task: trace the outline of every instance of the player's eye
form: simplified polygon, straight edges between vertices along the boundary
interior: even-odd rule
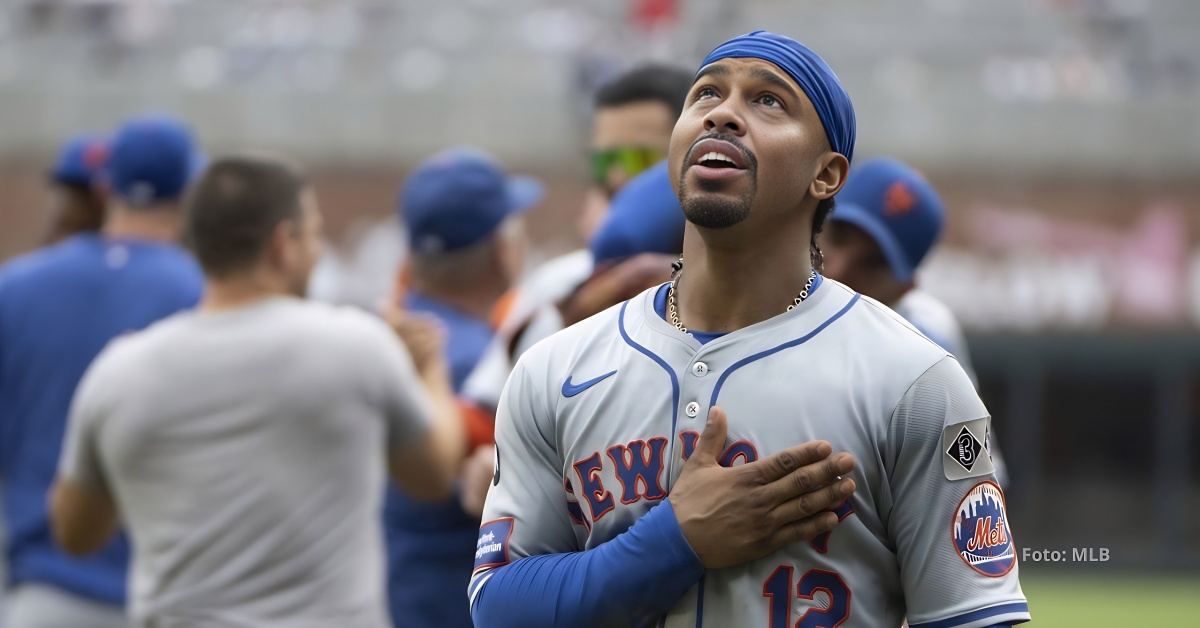
[[[696,91],[693,97],[694,102],[708,98],[713,98],[717,96],[716,90],[711,87],[702,87]]]
[[[763,94],[758,99],[759,103],[769,108],[783,108],[783,102],[772,94]]]

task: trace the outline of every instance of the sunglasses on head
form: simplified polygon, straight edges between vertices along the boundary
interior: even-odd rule
[[[635,146],[623,146],[609,149],[593,151],[591,157],[593,178],[596,183],[603,186],[607,181],[609,171],[614,167],[619,167],[627,176],[632,177],[649,168],[664,158],[665,152],[657,149]]]

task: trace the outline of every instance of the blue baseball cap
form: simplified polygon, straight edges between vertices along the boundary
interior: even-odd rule
[[[666,161],[662,161],[629,181],[614,197],[607,214],[588,244],[596,266],[641,253],[658,253],[677,254],[681,252],[685,223],[684,213],[671,185]]]
[[[179,119],[164,115],[144,115],[127,120],[116,133],[111,144],[107,170],[108,183],[113,193],[124,201],[135,206],[147,206],[180,198],[188,185],[202,169],[205,161],[189,127]]]
[[[108,158],[109,150],[109,138],[96,134],[81,134],[71,138],[61,148],[56,161],[50,172],[50,178],[55,182],[68,185],[89,186],[95,182],[98,175],[102,172]]]
[[[930,183],[914,169],[897,160],[889,158],[875,158],[851,170],[846,183],[836,196],[836,205],[830,219],[852,224],[862,229],[877,243],[894,275],[899,281],[909,281],[916,269],[939,238],[945,219],[945,207]]]
[[[406,179],[398,199],[400,217],[407,230],[412,249],[418,253],[432,253],[455,250],[479,242],[489,235],[508,217],[524,212],[538,203],[543,196],[543,187],[537,180],[526,177],[508,176],[490,155],[471,148],[456,148],[439,153],[421,163]]]

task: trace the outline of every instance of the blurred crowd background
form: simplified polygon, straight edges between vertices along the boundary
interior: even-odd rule
[[[46,172],[61,141],[78,131],[103,131],[139,111],[168,111],[190,121],[209,154],[249,147],[279,151],[300,159],[314,175],[333,245],[314,279],[315,296],[369,307],[388,292],[405,244],[394,216],[396,191],[409,167],[448,146],[471,144],[497,155],[509,170],[536,175],[547,184],[547,199],[529,216],[529,266],[581,245],[577,224],[589,202],[588,143],[594,88],[633,64],[653,59],[692,68],[715,42],[760,26],[795,36],[823,54],[846,84],[858,112],[858,159],[886,153],[916,164],[935,183],[950,209],[947,233],[920,277],[920,286],[951,306],[967,330],[984,400],[992,410],[1011,476],[1009,496],[1019,546],[1050,549],[1109,547],[1108,563],[1022,566],[1029,575],[1072,569],[1129,577],[1200,571],[1200,160],[1200,4],[1187,0],[881,1],[553,0],[7,0],[0,4],[0,261],[38,246],[46,225]]]

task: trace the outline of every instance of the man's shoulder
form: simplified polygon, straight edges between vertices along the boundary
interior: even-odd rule
[[[157,270],[163,273],[203,281],[203,272],[198,262],[192,254],[180,246],[174,243],[145,243],[140,247],[150,254],[143,256],[132,256],[133,261],[142,263],[144,267]],[[108,248],[106,255],[110,256],[117,255],[113,252],[119,248],[119,244],[113,243]]]
[[[291,306],[289,316],[303,350],[322,355],[324,363],[343,364],[354,371],[368,364],[375,365],[382,360],[389,360],[401,353],[407,354],[407,350],[394,330],[381,316],[355,306],[309,301],[297,301]]]
[[[112,287],[116,298],[141,300],[147,302],[164,302],[174,307],[186,307],[194,304],[201,296],[204,279],[198,264],[188,252],[176,245],[170,244],[125,243],[120,241],[107,241],[93,233],[74,236],[15,258],[0,266],[0,292],[18,292],[24,297],[41,295],[45,298],[60,299],[62,293],[75,293],[81,285]]]
[[[519,373],[537,386],[544,386],[549,390],[558,390],[565,378],[572,373],[615,368],[613,350],[622,345],[620,326],[622,316],[627,310],[638,310],[642,305],[639,300],[644,299],[651,290],[627,301],[619,303],[540,340],[519,357],[513,373]]]
[[[521,360],[537,361],[541,362],[573,356],[578,357],[582,349],[600,344],[606,345],[619,340],[620,334],[620,319],[627,305],[632,309],[634,303],[646,297],[644,293],[628,300],[614,305],[581,321],[575,323],[539,341],[521,356]]]
[[[326,338],[336,341],[341,340],[359,340],[375,342],[392,335],[391,329],[380,316],[357,307],[309,300],[289,299],[284,306],[286,310],[285,316],[291,324],[301,329],[306,337],[311,339]]]
[[[851,309],[846,312],[845,321],[832,326],[839,345],[873,369],[892,374],[896,378],[910,383],[924,371],[948,355],[945,349],[930,340],[909,322],[893,310],[873,298],[863,295],[857,295],[857,301]],[[828,280],[831,289],[842,291],[853,298],[854,292],[842,284]]]
[[[102,387],[119,386],[122,381],[139,382],[143,377],[155,375],[158,362],[155,356],[170,353],[176,345],[175,340],[182,319],[190,315],[183,312],[158,321],[143,329],[119,334],[107,342],[88,367],[89,379],[103,382]]]
[[[88,244],[95,239],[91,237],[76,236],[51,245],[39,248],[17,256],[0,265],[0,283],[11,285],[27,282],[39,282],[45,273],[76,265],[92,248]]]

